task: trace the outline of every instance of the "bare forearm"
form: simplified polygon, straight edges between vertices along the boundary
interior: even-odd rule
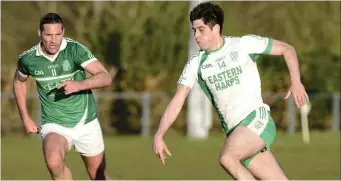
[[[291,82],[300,82],[300,76],[299,65],[295,49],[291,46],[287,46],[289,47],[283,52],[283,55],[285,59],[286,63],[288,67],[291,79]]]
[[[184,103],[184,101],[178,101],[173,99],[169,104],[166,109],[161,119],[158,131],[157,130],[156,136],[163,137],[171,125],[173,124],[181,110]]]
[[[27,86],[25,82],[15,81],[13,87],[15,97],[17,105],[21,119],[24,121],[29,119],[29,116],[27,110],[26,104]]]
[[[112,80],[111,76],[107,73],[105,72],[101,72],[91,76],[91,77],[80,82],[81,84],[81,90],[85,90],[92,89],[100,88],[108,86],[111,84]]]

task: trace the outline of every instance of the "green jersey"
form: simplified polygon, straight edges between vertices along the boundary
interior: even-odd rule
[[[75,126],[80,122],[87,123],[93,120],[97,117],[96,103],[91,90],[85,90],[65,96],[63,88],[58,89],[58,86],[63,82],[68,80],[81,81],[87,78],[84,69],[89,63],[97,60],[89,50],[81,44],[68,38],[63,38],[59,52],[52,58],[43,54],[41,48],[40,43],[19,56],[18,65],[17,69],[22,76],[31,76],[36,80],[39,97],[41,104],[42,117],[41,118],[41,125],[48,123],[53,123],[70,128]]]

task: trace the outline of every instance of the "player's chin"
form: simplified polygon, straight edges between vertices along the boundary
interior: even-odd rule
[[[205,50],[205,46],[204,46],[200,43],[198,43],[198,45],[201,50]]]
[[[53,55],[57,53],[58,51],[54,49],[50,49],[48,50],[50,55]]]

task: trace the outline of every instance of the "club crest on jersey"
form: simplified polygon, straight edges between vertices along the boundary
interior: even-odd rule
[[[230,56],[232,60],[236,60],[238,57],[238,53],[235,51],[234,51],[230,53]]]
[[[63,61],[62,66],[64,71],[68,71],[71,70],[71,66],[69,60],[67,59]]]

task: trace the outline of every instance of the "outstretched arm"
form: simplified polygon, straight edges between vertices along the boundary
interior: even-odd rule
[[[187,96],[190,91],[190,88],[186,86],[179,84],[175,95],[170,102],[167,107],[161,119],[158,131],[157,132],[154,137],[153,150],[153,151],[161,160],[164,166],[166,157],[164,155],[164,150],[170,156],[171,154],[166,145],[164,142],[163,138],[169,128],[174,122],[179,114],[182,108]]]
[[[181,110],[188,94],[190,92],[190,88],[186,86],[180,84],[177,89],[176,93],[168,105],[165,111],[162,116],[160,123],[159,128],[155,136],[155,137],[162,138],[163,138],[170,126],[173,124]]]
[[[282,55],[284,58],[288,67],[292,85],[285,98],[286,99],[292,94],[295,100],[297,107],[300,108],[305,102],[305,100],[308,100],[308,96],[302,83],[301,83],[299,67],[298,59],[296,53],[295,48],[292,46],[284,42],[276,40],[273,40],[273,45],[271,51],[270,50],[270,55]]]
[[[199,66],[199,61],[200,53],[192,56],[187,62],[177,83],[178,85],[176,92],[174,96],[171,100],[161,118],[160,124],[158,129],[154,137],[153,151],[161,160],[164,166],[165,162],[164,150],[169,155],[171,155],[163,139],[167,131],[174,122],[179,114],[188,95],[191,89],[198,79],[197,77],[197,73]]]

